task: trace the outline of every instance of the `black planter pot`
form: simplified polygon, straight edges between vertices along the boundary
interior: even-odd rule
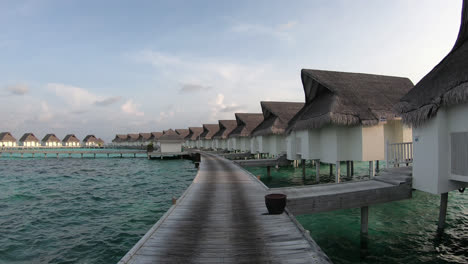
[[[265,196],[265,203],[268,210],[269,214],[280,214],[284,212],[284,209],[286,205],[286,201],[287,197],[285,194],[281,194],[276,193],[272,194],[269,194]]]

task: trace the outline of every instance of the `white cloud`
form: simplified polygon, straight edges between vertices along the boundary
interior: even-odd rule
[[[29,92],[29,88],[28,85],[24,84],[16,84],[14,85],[10,85],[5,88],[12,94],[15,95],[24,95],[28,93]]]
[[[121,96],[112,96],[108,97],[95,94],[83,88],[78,87],[74,86],[57,83],[48,83],[47,88],[52,91],[65,102],[72,107],[74,112],[84,111],[82,110],[76,110],[89,107],[93,105],[98,106],[106,106],[111,105],[121,100]]]
[[[129,99],[121,106],[121,110],[125,113],[131,115],[140,116],[144,116],[144,112],[142,112],[137,109],[140,105],[134,103],[133,100]]]
[[[53,115],[47,102],[43,101],[41,101],[41,109],[38,118],[39,121],[44,122],[52,120],[53,116]]]
[[[249,34],[255,36],[267,36],[276,38],[281,40],[290,42],[294,40],[294,39],[290,31],[292,29],[297,25],[297,21],[290,21],[286,23],[273,26],[259,24],[245,23],[240,23],[235,25],[231,27],[231,31],[238,33],[242,33]]]

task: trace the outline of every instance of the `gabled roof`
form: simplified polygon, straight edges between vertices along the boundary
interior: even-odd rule
[[[395,106],[395,110],[400,113],[404,122],[414,126],[418,126],[436,115],[440,107],[460,104],[468,102],[468,0],[464,0],[463,2],[461,23],[458,38],[453,48],[440,63],[433,68],[429,73],[418,82],[414,88],[401,98],[400,102]]]
[[[151,132],[153,138],[157,140],[164,134],[161,132]]]
[[[212,139],[212,138],[219,130],[219,124],[203,124],[203,131],[200,135],[200,138],[203,139]]]
[[[141,141],[147,141],[151,139],[153,137],[151,133],[139,133],[139,137],[138,140]]]
[[[230,137],[245,137],[250,136],[252,131],[263,121],[263,114],[259,113],[235,113],[236,120],[237,124],[236,128],[227,136]]]
[[[389,120],[397,118],[397,116],[392,109],[399,99],[413,87],[412,83],[409,78],[369,74],[302,69],[301,75],[305,96],[305,105],[290,121],[287,131],[306,129],[319,128],[329,124],[350,126],[359,125],[375,125],[382,119]]]
[[[184,138],[188,136],[189,134],[189,129],[175,129],[176,133],[177,133],[182,137]]]
[[[213,136],[213,139],[226,139],[231,132],[237,127],[237,121],[235,120],[219,120],[218,122],[220,130],[219,128],[218,132]]]
[[[20,139],[19,141],[22,142],[39,142],[39,139],[32,133],[25,133]]]
[[[123,134],[116,134],[115,138],[111,141],[114,142],[121,142],[126,141],[127,137],[127,135]]]
[[[139,138],[139,134],[127,134],[127,141],[131,142],[138,141]]]
[[[61,141],[65,143],[68,142],[75,142],[79,143],[80,142],[78,138],[73,134],[70,134],[66,135],[64,139]]]
[[[93,135],[87,135],[83,140],[83,142],[97,142],[97,138]]]
[[[98,138],[96,142],[98,144],[100,144],[104,145],[105,144],[104,140],[103,140],[100,138]]]
[[[5,142],[16,142],[16,140],[12,135],[10,132],[4,132],[0,133],[0,141]]]
[[[262,101],[261,104],[264,119],[252,132],[252,136],[261,136],[275,134],[284,134],[289,122],[303,107],[305,103],[297,102],[282,102]]]
[[[190,140],[198,140],[200,135],[203,131],[203,127],[189,127],[189,135],[187,135],[185,139]]]
[[[178,141],[182,142],[183,140],[183,138],[173,130],[171,129],[164,131],[164,134],[158,139],[162,142],[173,141]]]
[[[55,142],[59,143],[61,142],[59,138],[54,134],[47,134],[42,140],[42,142]]]

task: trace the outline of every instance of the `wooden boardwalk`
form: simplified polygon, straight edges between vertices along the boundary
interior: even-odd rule
[[[286,213],[279,215],[268,215],[264,201],[264,196],[267,192],[267,188],[254,177],[230,161],[213,155],[203,154],[198,174],[191,185],[174,205],[118,263],[260,263],[329,263],[330,261],[317,245],[295,220],[293,216]]]
[[[13,156],[13,154],[19,154],[21,158],[26,154],[30,155],[34,158],[36,155],[46,157],[76,157],[77,155],[82,158],[85,157],[92,157],[96,158],[97,155],[100,155],[97,157],[134,157],[132,158],[142,157],[147,158],[147,152],[143,150],[107,150],[103,149],[97,150],[81,149],[79,148],[71,150],[51,149],[0,149],[0,157],[4,157]]]

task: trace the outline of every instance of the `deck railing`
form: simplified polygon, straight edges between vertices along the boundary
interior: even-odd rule
[[[407,165],[413,162],[413,146],[412,142],[392,143],[387,142],[385,151],[386,167],[396,167],[400,165],[401,164],[405,164]]]

